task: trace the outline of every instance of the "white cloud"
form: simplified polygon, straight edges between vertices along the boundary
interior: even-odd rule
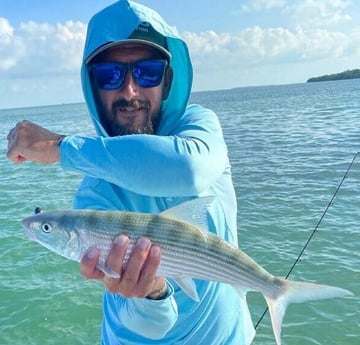
[[[182,35],[183,39],[188,43],[190,51],[195,53],[202,52],[206,54],[217,53],[221,53],[227,46],[230,42],[231,38],[230,34],[226,33],[221,33],[219,34],[210,29],[209,31],[203,32],[198,34],[189,32],[184,32]]]
[[[14,28],[10,24],[7,19],[0,17],[0,70],[7,70],[16,65],[16,59],[13,55],[13,48],[16,44],[14,36]]]
[[[324,27],[344,22],[348,22],[352,20],[351,14],[346,13],[346,9],[351,5],[351,2],[347,0],[323,0],[319,1],[313,0],[302,0],[293,4],[290,2],[286,9],[285,13],[288,13],[295,23],[304,27]]]
[[[245,2],[245,3],[241,5],[240,10],[243,12],[249,12],[265,10],[276,8],[281,8],[285,6],[287,1],[283,0],[249,0]]]
[[[258,26],[247,28],[236,34],[220,33],[209,31],[198,34],[192,33],[184,33],[183,37],[189,46],[195,70],[194,85],[196,89],[208,89],[213,87],[209,84],[210,76],[216,76],[214,83],[219,88],[227,88],[242,85],[249,85],[271,83],[301,82],[312,76],[318,75],[322,73],[329,73],[340,72],[344,69],[359,68],[355,66],[360,59],[360,30],[353,30],[350,34],[322,29],[306,30],[301,27],[291,30],[283,28],[273,28],[265,29]],[[312,70],[308,69],[312,65]]]
[[[79,73],[85,36],[86,28],[85,24],[78,22],[69,21],[63,24],[52,25],[47,23],[36,23],[32,21],[21,23],[18,29],[13,28],[6,19],[0,17],[0,60],[1,64],[0,71],[5,72],[8,77],[24,78],[29,77],[45,75],[55,75],[67,73]]]
[[[237,34],[221,33],[217,33],[213,31],[209,31],[198,34],[185,32],[183,37],[189,46],[194,62],[208,63],[213,64],[221,58],[225,60],[220,64],[229,63],[235,60],[243,65],[264,64],[278,62],[294,62],[298,60],[330,58],[348,54],[350,53],[349,49],[360,37],[359,32],[354,31],[352,35],[348,36],[340,32],[334,32],[321,29],[311,30],[305,30],[299,27],[294,30],[290,30],[282,28],[275,28],[263,29],[257,26],[245,29]]]
[[[6,18],[0,17],[0,39],[2,44],[9,44],[11,41],[11,37],[13,36],[14,30]]]
[[[80,78],[80,68],[86,31],[86,25],[80,22],[69,21],[57,24],[39,23],[31,21],[21,23],[17,28],[12,27],[8,20],[0,17],[0,77],[2,81],[0,85],[0,108],[29,106],[45,104],[52,104],[82,101]]]
[[[273,9],[279,9],[284,17],[289,17],[295,26],[312,27],[324,27],[352,21],[352,17],[350,13],[346,13],[346,10],[349,9],[352,3],[350,0],[298,0],[294,1],[278,0],[249,0],[241,5],[239,12],[245,13],[267,11]]]

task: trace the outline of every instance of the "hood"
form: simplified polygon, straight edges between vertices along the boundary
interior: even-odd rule
[[[88,26],[81,71],[81,77],[83,92],[93,123],[98,134],[102,136],[108,136],[100,121],[90,83],[89,71],[86,62],[89,57],[100,47],[106,44],[127,39],[140,23],[145,22],[150,23],[155,30],[166,38],[168,49],[171,55],[170,65],[173,70],[173,79],[168,99],[162,102],[162,117],[157,132],[158,135],[169,135],[184,113],[189,99],[192,83],[192,66],[187,46],[178,34],[175,28],[168,25],[156,12],[149,8],[131,1],[120,0],[104,9],[92,17]]]

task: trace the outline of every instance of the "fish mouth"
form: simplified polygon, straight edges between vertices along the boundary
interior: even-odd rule
[[[26,218],[21,221],[21,222],[23,229],[26,234],[31,240],[35,240],[36,239],[35,234],[30,228],[30,222],[28,218]]]
[[[28,218],[25,218],[21,220],[21,223],[24,229],[27,228],[28,228],[29,221],[28,223]]]
[[[30,239],[34,241],[36,241],[36,237],[33,231],[29,230],[28,228],[24,228],[24,231],[25,233],[29,238]]]

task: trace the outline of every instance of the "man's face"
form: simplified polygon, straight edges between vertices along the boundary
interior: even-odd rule
[[[109,135],[114,136],[130,134],[155,134],[160,118],[161,103],[168,95],[172,78],[172,73],[171,69],[167,68],[161,82],[158,86],[147,88],[140,87],[136,82],[130,72],[127,73],[123,84],[120,88],[113,90],[105,90],[98,88],[96,82],[93,81],[96,98],[99,102],[98,107],[101,122]],[[129,44],[115,47],[108,49],[105,54],[102,52],[101,62],[111,62],[132,63],[146,59],[159,59],[159,56],[153,49],[141,44]]]

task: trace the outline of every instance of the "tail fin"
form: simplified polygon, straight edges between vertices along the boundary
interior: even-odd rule
[[[269,309],[274,334],[277,345],[281,345],[281,332],[282,322],[288,305],[292,303],[300,303],[306,301],[325,299],[339,297],[352,296],[353,294],[349,291],[341,288],[311,283],[292,281],[279,278],[275,278],[279,287],[278,292],[275,296],[265,296],[266,301]]]

